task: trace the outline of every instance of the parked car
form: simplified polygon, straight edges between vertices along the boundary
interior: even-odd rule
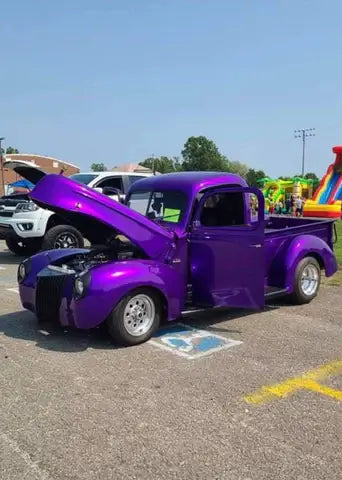
[[[14,214],[16,207],[19,203],[26,203],[30,201],[30,200],[27,193],[11,193],[13,194],[1,196],[0,199],[0,216],[3,217],[10,217]]]
[[[82,233],[72,224],[63,217],[62,213],[40,208],[32,201],[17,203],[11,215],[4,216],[0,209],[0,237],[5,239],[8,249],[18,255],[29,255],[39,251],[57,248],[76,248],[84,246],[84,239]],[[134,183],[134,182],[152,174],[131,173],[114,171],[110,172],[93,172],[74,174],[71,178],[83,185],[87,185],[108,196],[118,201],[123,201],[130,186]],[[23,169],[30,170],[35,182],[46,175],[43,171],[27,162],[21,161],[9,161],[4,164],[6,168],[10,168],[19,174]]]
[[[125,345],[134,345],[148,340],[157,329],[162,320],[176,320],[186,308],[236,307],[263,309],[266,299],[277,296],[290,296],[296,304],[309,303],[318,293],[322,271],[329,277],[337,271],[337,265],[333,250],[333,221],[279,217],[270,217],[266,224],[264,217],[264,199],[260,191],[248,187],[242,178],[231,174],[203,172],[188,172],[152,177],[133,184],[123,205],[91,189],[62,176],[48,175],[39,182],[31,194],[33,200],[40,206],[63,214],[84,236],[101,245],[88,249],[56,250],[38,254],[20,264],[18,271],[19,290],[23,306],[37,315],[39,321],[54,321],[66,326],[88,329],[106,323],[114,342]],[[257,218],[253,219],[250,209],[250,194],[257,196],[259,205]],[[130,242],[123,242],[118,237],[118,232],[128,238]]]

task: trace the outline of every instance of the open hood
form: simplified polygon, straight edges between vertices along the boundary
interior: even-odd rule
[[[158,258],[168,253],[174,241],[174,234],[126,206],[86,186],[61,175],[47,174],[39,182],[30,194],[31,199],[40,206],[58,213],[74,226],[87,238],[93,243],[102,243],[119,232],[128,238],[136,245],[143,250],[149,258]]]
[[[36,185],[42,177],[43,178],[46,174],[44,171],[36,167],[34,163],[18,160],[9,160],[4,162],[4,168],[8,168],[14,171],[19,175],[26,179],[33,184]]]

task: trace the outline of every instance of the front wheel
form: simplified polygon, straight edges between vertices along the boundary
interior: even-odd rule
[[[122,298],[106,321],[109,333],[115,343],[125,346],[130,346],[139,344],[148,340],[155,332],[159,326],[162,314],[162,303],[157,295],[152,289],[142,288],[134,291]]]
[[[319,290],[321,278],[321,271],[320,266],[316,259],[312,257],[306,257],[298,263],[295,274],[295,280],[294,291],[291,296],[292,302],[299,305],[308,303],[315,297],[316,297]]]

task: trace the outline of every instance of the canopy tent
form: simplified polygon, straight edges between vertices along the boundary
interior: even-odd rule
[[[22,179],[10,184],[9,186],[14,188],[18,187],[19,188],[25,188],[31,190],[33,189],[34,185],[35,184],[33,184],[27,180],[26,179]]]

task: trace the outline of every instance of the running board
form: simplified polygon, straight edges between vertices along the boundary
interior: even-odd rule
[[[276,297],[281,296],[288,294],[288,290],[285,288],[286,289],[281,289],[277,287],[266,287],[265,292],[265,299],[268,299]]]

